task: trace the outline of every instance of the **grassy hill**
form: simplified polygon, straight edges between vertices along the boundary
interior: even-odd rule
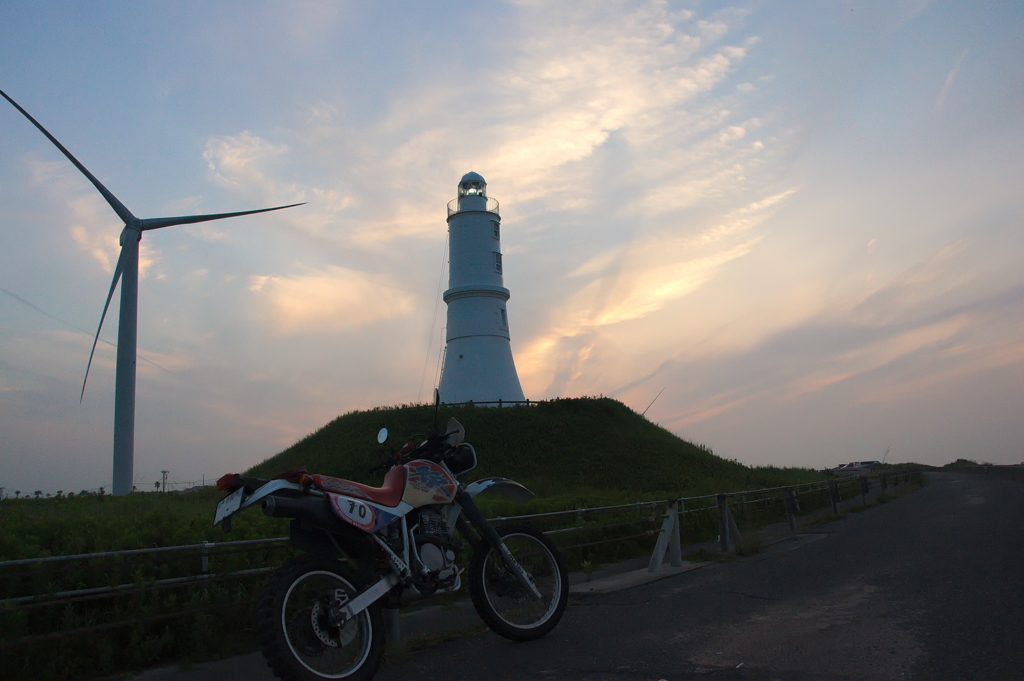
[[[558,399],[533,405],[504,408],[441,405],[438,420],[443,425],[453,416],[466,428],[466,441],[475,445],[480,465],[466,476],[466,481],[498,475],[518,480],[541,497],[552,498],[583,495],[589,499],[621,498],[623,494],[632,500],[766,487],[821,479],[822,475],[807,469],[753,468],[715,456],[708,448],[693,444],[650,422],[621,403],[608,398]],[[265,477],[300,465],[311,471],[379,485],[383,474],[368,475],[366,470],[380,461],[384,450],[374,442],[378,429],[388,427],[392,443],[399,445],[408,440],[418,441],[433,422],[433,406],[415,405],[346,413],[277,455],[250,469],[247,474]]]
[[[481,501],[486,513],[503,515],[634,502],[798,483],[824,479],[820,473],[805,469],[745,466],[716,456],[708,449],[686,442],[612,399],[561,399],[524,408],[442,407],[438,418],[443,425],[453,415],[466,427],[467,439],[476,448],[480,465],[464,477],[467,482],[484,477],[503,476],[519,480],[541,498],[524,507],[500,499]],[[265,517],[259,511],[238,514],[231,536],[212,526],[213,511],[221,494],[209,489],[187,494],[134,494],[123,497],[98,496],[46,499],[7,499],[0,503],[0,560],[41,556],[285,535],[287,521]],[[247,473],[264,477],[305,464],[308,470],[379,485],[383,474],[367,475],[367,470],[381,461],[384,450],[374,439],[380,427],[387,426],[396,445],[423,433],[433,424],[433,407],[419,405],[346,413],[286,450],[250,469]]]

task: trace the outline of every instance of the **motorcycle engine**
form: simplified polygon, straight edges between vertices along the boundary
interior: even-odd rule
[[[449,585],[459,573],[455,563],[456,553],[461,546],[449,531],[443,515],[437,508],[420,508],[418,526],[415,533],[415,540],[420,560],[424,567],[431,572],[438,588]]]

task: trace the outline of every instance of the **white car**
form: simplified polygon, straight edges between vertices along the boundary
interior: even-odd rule
[[[872,461],[864,461],[847,463],[833,470],[834,474],[845,475],[854,475],[870,471],[875,467],[881,464],[878,460]]]

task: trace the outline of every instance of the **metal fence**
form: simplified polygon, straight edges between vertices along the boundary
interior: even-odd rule
[[[870,489],[909,484],[920,472],[900,471],[796,485],[588,508],[491,518],[495,522],[529,521],[542,527],[563,552],[580,551],[608,544],[635,544],[658,537],[650,569],[657,569],[669,551],[673,564],[678,563],[683,530],[697,528],[687,537],[692,540],[709,539],[700,532],[717,533],[722,551],[734,550],[738,532],[737,517],[746,528],[788,519],[791,530],[797,529],[796,516],[802,512],[799,500],[832,505],[832,512],[838,514],[838,502],[861,495],[865,504]],[[250,579],[273,572],[291,550],[286,537],[201,544],[0,561],[0,616],[49,608],[59,610],[85,603]],[[0,640],[0,650],[69,636],[142,624],[231,607],[255,600],[249,599],[200,604],[141,617],[118,617],[116,608],[111,611],[112,621],[65,627]],[[55,625],[67,620],[66,615],[52,617]]]
[[[442,406],[454,407],[477,406],[489,406],[493,405],[498,407],[517,406],[536,406],[546,401],[530,400],[528,399],[520,401],[512,400],[504,400],[500,399],[495,401],[473,401],[449,403],[450,402],[440,402]]]

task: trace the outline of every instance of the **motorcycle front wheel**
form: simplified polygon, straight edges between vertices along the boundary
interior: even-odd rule
[[[382,658],[384,646],[384,625],[380,608],[376,603],[340,626],[333,625],[331,613],[359,594],[364,589],[350,577],[338,562],[306,556],[292,560],[274,572],[263,590],[257,607],[257,628],[263,654],[274,673],[284,681],[321,681],[325,679],[343,679],[347,681],[368,681],[375,673]]]
[[[517,641],[533,640],[544,636],[556,626],[566,608],[569,587],[566,568],[556,548],[542,533],[524,524],[495,528],[517,563],[525,570],[529,578],[541,595],[540,599],[528,591],[505,564],[501,556],[493,547],[485,546],[474,554],[470,567],[469,580],[472,599],[478,614],[491,629],[503,637]]]

